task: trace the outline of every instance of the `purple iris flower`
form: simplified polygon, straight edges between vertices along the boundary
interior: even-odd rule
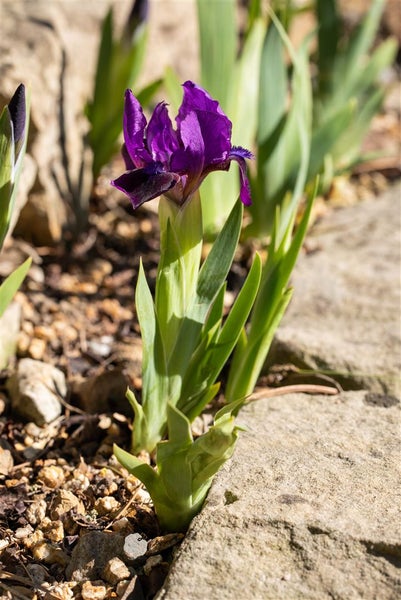
[[[180,204],[186,201],[199,187],[204,179],[210,172],[218,170],[228,170],[232,159],[239,164],[240,174],[240,199],[246,206],[251,204],[250,189],[246,174],[246,159],[252,158],[252,154],[244,148],[231,145],[231,136],[232,124],[221,109],[217,101],[213,100],[205,90],[189,81],[183,83],[184,93],[183,100],[176,118],[176,129],[174,129],[168,114],[166,102],[162,102],[157,105],[148,123],[138,101],[130,90],[126,90],[124,114],[124,139],[123,154],[127,170],[124,174],[110,183],[129,196],[135,209],[150,200],[163,194]]]

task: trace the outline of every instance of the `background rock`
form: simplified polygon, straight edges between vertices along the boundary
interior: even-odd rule
[[[400,394],[401,353],[400,275],[401,187],[397,185],[382,196],[329,214],[313,230],[307,241],[308,253],[300,257],[292,277],[294,294],[288,310],[276,334],[268,363],[292,363],[301,368],[326,372],[348,389],[368,389],[382,393]]]
[[[401,556],[399,507],[401,498],[399,423],[401,403],[393,398],[388,407],[366,403],[366,392],[346,392],[336,397],[292,395],[254,402],[241,413],[240,423],[248,428],[240,436],[234,456],[216,478],[201,514],[195,518],[159,598],[166,600],[256,598],[266,600],[297,599],[318,600],[335,599],[396,600],[401,593],[399,571]]]
[[[66,224],[73,196],[78,194],[78,186],[82,164],[86,174],[81,192],[82,203],[88,202],[91,189],[90,153],[83,143],[88,125],[83,113],[85,103],[92,93],[101,23],[110,6],[114,5],[116,29],[123,23],[131,8],[133,0],[100,0],[80,3],[63,0],[51,3],[45,0],[2,2],[0,26],[0,105],[6,104],[21,81],[31,90],[31,106],[28,151],[36,168],[36,175],[29,185],[29,201],[24,206],[27,190],[21,191],[17,206],[21,211],[16,233],[38,245],[55,244],[61,239],[63,228]],[[149,49],[138,87],[144,85],[161,76],[168,64],[176,66],[180,79],[194,78],[197,52],[196,40],[195,1],[189,0],[184,2],[175,0],[150,1]],[[184,19],[187,26],[181,27]]]
[[[7,384],[10,394],[13,410],[28,421],[31,421],[38,425],[51,422],[61,414],[61,407],[60,398],[65,398],[67,391],[65,377],[62,371],[49,364],[39,361],[26,358],[19,361],[16,372],[9,379]]]
[[[30,89],[31,95],[30,125],[28,151],[37,167],[37,174],[29,194],[29,201],[22,210],[17,232],[37,244],[53,243],[59,240],[67,218],[67,207],[78,181],[82,161],[87,159],[84,152],[83,139],[87,126],[82,114],[85,101],[90,92],[100,21],[107,8],[106,2],[94,2],[77,4],[69,2],[17,1],[2,4],[0,47],[0,78],[1,84],[0,99],[3,103],[21,81]],[[89,189],[83,189],[88,196]]]

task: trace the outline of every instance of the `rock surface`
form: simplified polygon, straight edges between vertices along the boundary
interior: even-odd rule
[[[87,204],[91,189],[91,154],[83,142],[89,126],[82,110],[92,93],[101,23],[109,8],[113,4],[117,31],[130,12],[132,0],[100,0],[80,3],[62,0],[56,2],[20,0],[2,3],[0,26],[0,107],[7,103],[20,82],[24,82],[30,90],[30,123],[26,175],[18,197],[16,213],[21,210],[16,232],[37,245],[55,244],[60,240],[74,201]],[[162,76],[167,65],[175,67],[181,80],[197,77],[196,1],[155,0],[150,2],[149,33],[149,49],[139,83],[141,87]],[[185,19],[186,27],[180,26]],[[25,204],[27,193],[30,200]],[[80,179],[82,166],[83,180]]]
[[[67,391],[65,377],[62,371],[49,364],[39,361],[26,358],[19,361],[17,370],[9,379],[7,383],[10,393],[13,409],[26,420],[31,421],[38,425],[49,423],[58,417],[61,413],[61,405],[60,398],[65,398]]]
[[[341,209],[331,214],[315,227],[307,242],[310,252],[300,258],[292,278],[294,293],[292,301],[276,335],[270,357],[270,363],[293,363],[301,368],[316,370],[330,374],[347,389],[367,389],[381,393],[400,394],[401,352],[400,276],[401,186],[397,185],[386,192],[382,197]]]
[[[372,405],[366,392],[344,392],[336,397],[293,395],[259,401],[244,410],[239,421],[249,429],[240,436],[234,457],[217,476],[202,513],[194,520],[177,560],[159,597],[165,600],[254,598],[258,600],[329,599],[397,599],[401,593],[399,570],[401,565],[400,522],[399,508],[401,499],[399,420],[401,403],[395,399]]]
[[[30,123],[28,145],[29,156],[33,159],[37,172],[29,192],[29,202],[23,207],[18,225],[18,232],[39,245],[57,242],[61,237],[63,227],[66,223],[68,207],[78,186],[80,168],[83,162],[87,163],[89,158],[84,150],[83,139],[87,127],[82,110],[90,89],[94,65],[99,23],[107,8],[106,3],[81,3],[77,12],[76,3],[64,2],[50,3],[40,0],[32,2],[18,0],[2,3],[0,32],[0,77],[1,81],[0,98],[1,103],[5,102],[19,83],[24,82],[30,91]],[[83,197],[91,191],[84,185],[82,189]]]

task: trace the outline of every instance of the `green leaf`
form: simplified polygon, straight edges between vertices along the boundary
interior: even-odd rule
[[[368,63],[368,52],[374,41],[379,25],[381,16],[384,6],[384,0],[373,0],[372,5],[360,25],[353,33],[349,42],[337,56],[333,66],[332,82],[332,94],[327,99],[326,112],[334,109],[352,96],[355,82],[359,79],[361,73],[365,68]]]
[[[252,148],[257,127],[258,79],[248,74],[258,72],[264,33],[264,22],[261,18],[254,23],[246,38],[240,55],[232,69],[226,73],[228,83],[224,85],[227,100],[225,106],[226,112],[233,124],[232,139],[233,145],[240,145],[248,148]],[[210,174],[203,183],[200,191],[202,202],[205,235],[214,239],[218,231],[220,231],[239,195],[239,179],[237,170],[233,165],[228,172],[215,172]],[[206,67],[218,78],[219,61],[209,61]],[[209,18],[215,17],[209,14]],[[212,90],[205,86],[208,91]]]
[[[14,149],[13,128],[8,109],[5,106],[0,116],[0,249],[7,233],[11,216],[10,210],[14,177]]]
[[[168,440],[160,442],[157,447],[157,463],[159,475],[165,489],[173,506],[182,504],[183,502],[190,503],[191,495],[191,469],[187,459],[187,455],[188,449],[193,442],[189,421],[178,409],[169,404],[167,409],[168,421]]]
[[[177,341],[177,336],[183,319],[187,314],[195,294],[200,263],[202,246],[202,223],[201,204],[197,194],[181,207],[164,197],[159,200],[160,244],[160,259],[156,287],[156,312],[165,349],[166,355],[170,355]]]
[[[128,40],[124,32],[118,40],[113,34],[113,9],[110,9],[103,22],[101,40],[98,56],[95,84],[92,101],[86,106],[86,113],[92,126],[87,137],[93,151],[93,173],[96,178],[101,169],[111,158],[118,148],[118,139],[122,131],[123,109],[123,99],[124,91],[128,88],[132,88],[140,72],[143,62],[147,38],[147,28],[142,24]],[[155,82],[145,90],[143,96],[149,99],[158,86]]]
[[[148,106],[157,92],[159,91],[164,81],[160,78],[153,81],[149,84],[140,90],[136,95],[138,102],[143,106]]]
[[[92,103],[88,104],[86,110],[87,115],[91,123],[93,129],[98,129],[101,125],[102,115],[98,107],[104,107],[107,103],[110,92],[110,75],[113,46],[113,10],[110,8],[103,22],[102,26],[101,39],[99,48],[97,66],[96,70],[95,85]]]
[[[219,336],[218,337],[218,344],[221,348],[230,347],[230,354],[236,342],[253,306],[258,291],[261,278],[262,266],[260,255],[256,253],[252,266],[244,283],[229,313]],[[225,349],[222,357],[215,357],[212,363],[217,362],[224,364],[228,356]]]
[[[236,344],[253,305],[259,286],[261,274],[261,261],[259,255],[256,255],[253,264],[241,290],[229,313],[221,332],[211,340],[210,344],[201,345],[194,354],[189,365],[184,381],[179,407],[191,420],[201,412],[206,402],[211,400],[210,395],[206,395],[225,365],[233,349]],[[191,398],[195,390],[205,388],[205,392],[197,397]],[[197,400],[198,404],[193,401]]]
[[[356,102],[352,100],[343,105],[339,106],[338,110],[332,113],[331,116],[322,123],[313,131],[310,160],[308,170],[308,178],[311,179],[317,175],[323,167],[325,161],[326,155],[332,152],[333,148],[343,134],[352,124],[356,110]]]
[[[267,29],[264,41],[260,67],[260,78],[258,116],[258,144],[262,145],[266,139],[270,137],[284,117],[286,104],[287,93],[287,75],[284,57],[284,45],[280,34],[273,22]]]
[[[238,430],[235,426],[235,419],[231,414],[227,412],[203,435],[196,439],[190,449],[188,457],[191,463],[192,471],[192,492],[194,497],[205,497],[214,476],[220,468],[232,455],[238,435]]]
[[[319,91],[321,95],[325,95],[332,91],[331,84],[331,77],[336,56],[341,24],[337,8],[337,0],[316,0],[316,14],[318,22],[318,71]]]
[[[138,420],[137,427],[134,420],[133,443],[133,448],[135,452],[145,449],[151,452],[163,434],[166,424],[166,412],[168,397],[168,385],[165,354],[154,309],[153,299],[147,283],[141,262],[137,282],[135,299],[138,318],[140,324],[143,347],[142,369],[143,373],[142,392],[142,407],[144,415]],[[134,410],[139,410],[133,402]]]
[[[193,316],[199,315],[201,323],[207,311],[226,278],[232,263],[237,246],[242,223],[243,208],[239,200],[234,206],[223,228],[214,243],[208,256],[203,264],[199,275],[195,302],[192,312]]]
[[[234,68],[231,72],[227,113],[233,124],[232,139],[233,145],[240,145],[250,149],[253,145],[257,129],[258,121],[257,117],[258,113],[259,82],[257,77],[250,77],[250,73],[259,73],[263,43],[265,32],[265,20],[260,19],[255,22],[246,39],[240,56],[236,62]]]
[[[171,108],[171,113],[177,116],[179,108],[181,104],[183,94],[181,84],[176,74],[171,67],[166,67],[164,73],[164,77],[163,82],[166,89],[169,100],[169,104]]]
[[[160,486],[157,473],[147,464],[142,461],[132,454],[122,449],[118,445],[114,444],[113,449],[114,454],[121,465],[125,468],[132,474],[143,482],[146,486],[150,494],[156,494]]]
[[[241,203],[237,202],[233,208],[227,221],[214,243],[208,256],[202,266],[199,274],[196,292],[182,322],[174,349],[169,358],[169,372],[183,375],[194,351],[199,341],[199,336],[211,306],[225,281],[233,260],[239,237],[242,221],[243,208]]]
[[[242,399],[252,393],[264,364],[269,349],[275,332],[283,316],[291,298],[291,290],[287,290],[282,296],[280,301],[275,307],[274,311],[269,310],[269,318],[261,330],[257,332],[255,327],[252,333],[245,348],[242,348],[242,352],[234,355],[225,392],[225,397],[229,403],[238,399]]]
[[[254,235],[267,235],[271,230],[277,205],[283,204],[283,199],[296,185],[297,191],[291,195],[292,200],[288,203],[286,212],[282,213],[284,230],[289,220],[294,219],[294,210],[303,191],[300,184],[305,178],[310,145],[312,114],[312,94],[306,43],[295,53],[288,36],[275,15],[271,13],[272,23],[270,27],[277,31],[268,35],[264,49],[264,61],[269,55],[271,61],[275,63],[282,58],[278,36],[290,55],[293,63],[293,72],[291,84],[292,92],[292,102],[287,114],[283,115],[283,107],[277,108],[271,121],[269,115],[267,126],[260,124],[260,128],[268,136],[262,140],[259,150],[257,181],[252,184],[253,204],[249,209],[254,220],[248,232]],[[282,66],[277,68],[280,89],[276,93],[274,83],[268,79],[270,86],[270,91],[265,83],[261,82],[261,89],[264,94],[271,94],[271,105],[276,102],[284,103],[284,72]],[[261,104],[269,102],[263,94],[260,99]],[[261,68],[269,68],[263,61]],[[262,111],[258,117],[263,120]],[[267,142],[269,147],[265,148]]]
[[[32,259],[28,258],[27,260],[9,275],[3,282],[0,287],[0,317],[1,317],[12,300],[15,294],[19,288],[23,281],[31,265]]]
[[[237,48],[236,29],[235,0],[197,0],[198,18],[200,45],[201,85],[215,98],[222,104],[223,109],[226,109],[231,74],[233,70]]]
[[[314,191],[310,196],[306,208],[299,225],[290,243],[288,241],[290,237],[293,225],[291,221],[287,224],[287,230],[281,237],[281,241],[276,237],[277,231],[281,224],[280,217],[277,221],[268,253],[268,259],[263,270],[262,279],[252,313],[248,335],[243,337],[235,352],[230,368],[225,394],[228,402],[245,397],[252,392],[262,369],[275,332],[290,300],[292,292],[287,286],[304,238],[307,228],[317,188],[317,184]]]

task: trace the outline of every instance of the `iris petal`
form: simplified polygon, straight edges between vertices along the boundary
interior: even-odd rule
[[[204,155],[204,162],[205,166],[219,163],[227,160],[229,152],[231,148],[231,134],[232,126],[231,122],[223,112],[218,102],[212,99],[207,92],[192,82],[188,81],[183,84],[184,92],[183,100],[176,119],[178,128],[181,129],[181,124],[188,114],[195,112],[197,116],[203,139],[205,148]]]
[[[126,90],[124,111],[123,126],[125,144],[127,152],[134,166],[138,168],[143,166],[147,163],[151,161],[151,157],[144,144],[144,133],[147,122],[141,106],[133,94],[131,90]]]
[[[115,187],[124,193],[130,198],[134,208],[137,208],[145,202],[157,197],[171,189],[179,180],[179,176],[174,173],[153,170],[148,167],[133,170],[125,173],[110,183]]]
[[[251,152],[241,147],[235,147],[233,146],[230,153],[229,158],[231,160],[235,160],[239,164],[240,174],[240,198],[243,204],[247,206],[252,205],[251,196],[251,192],[249,182],[247,176],[247,169],[245,159],[254,158]]]
[[[147,128],[147,145],[152,154],[153,160],[158,161],[168,166],[172,154],[179,146],[177,134],[174,130],[168,112],[166,102],[161,102],[155,108]]]
[[[204,168],[204,159],[205,147],[199,122],[196,113],[190,111],[180,123],[180,134],[183,148],[174,153],[171,160],[171,170],[178,173],[187,175],[184,190],[185,197],[187,197],[199,187],[201,175]]]

